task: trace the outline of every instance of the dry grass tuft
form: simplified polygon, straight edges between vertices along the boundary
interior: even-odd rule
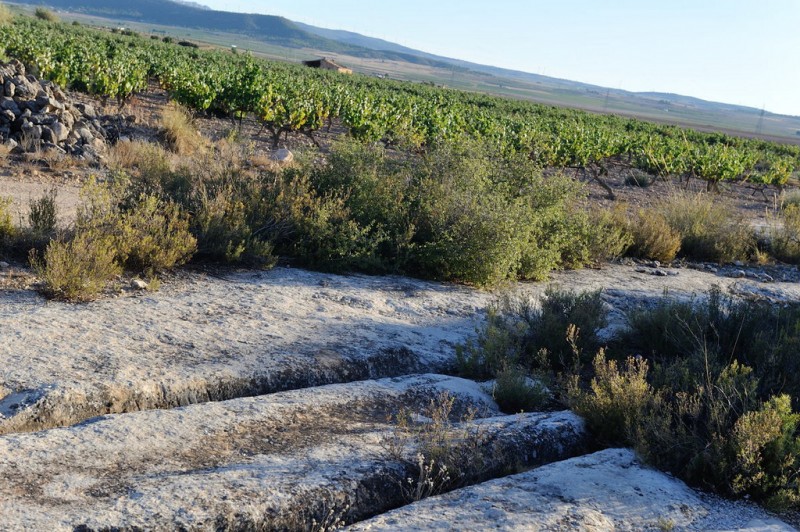
[[[136,140],[128,142],[119,142],[109,149],[107,155],[107,164],[110,169],[118,171],[136,172],[152,176],[162,176],[167,174],[171,171],[172,165],[170,154],[159,144],[140,140]]]
[[[38,158],[48,168],[55,171],[62,171],[72,167],[74,159],[66,154],[54,149],[43,150],[39,155]]]
[[[722,263],[737,260],[748,260],[753,254],[756,248],[755,234],[747,220],[723,199],[708,194],[685,192],[674,192],[654,206],[654,211],[664,218],[672,229],[681,235],[681,255],[697,260],[709,260]]]
[[[627,224],[627,228],[634,241],[628,251],[629,254],[636,257],[664,262],[670,262],[675,259],[681,245],[681,234],[671,227],[663,214],[654,209],[646,210],[640,209],[637,213]]]
[[[0,26],[3,26],[9,24],[13,21],[13,14],[9,8],[4,4],[0,3]]]
[[[5,144],[0,144],[0,165],[4,165],[6,161],[11,152],[11,149],[9,145]]]
[[[163,111],[161,119],[161,123],[163,130],[163,137],[168,148],[175,153],[186,156],[195,154],[198,151],[205,151],[207,143],[197,130],[193,122],[192,116],[188,110],[172,101]]]

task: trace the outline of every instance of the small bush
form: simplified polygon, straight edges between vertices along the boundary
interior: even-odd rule
[[[792,206],[800,207],[800,190],[794,189],[784,192],[780,198],[780,207],[783,209]]]
[[[54,187],[40,198],[29,202],[29,214],[28,218],[30,227],[35,236],[47,236],[51,235],[55,232],[57,225],[57,205],[56,201],[57,193],[57,188]]]
[[[681,235],[681,254],[691,259],[724,262],[736,260],[748,260],[755,250],[755,236],[748,222],[732,208],[719,199],[706,194],[675,193],[656,205],[655,210],[665,218],[670,227]]]
[[[0,197],[0,242],[11,237],[16,233],[16,229],[13,224],[12,219],[11,211],[12,199]]]
[[[588,264],[596,265],[609,260],[617,259],[625,254],[631,245],[632,239],[631,231],[624,222],[625,215],[621,207],[612,210],[600,209],[592,209],[585,213],[576,213],[573,217],[573,239],[565,244],[565,249],[562,253],[562,265],[566,267],[578,267]]]
[[[161,40],[163,41],[161,42],[167,43],[169,44],[174,43],[174,38],[170,36],[164,36]]]
[[[634,170],[630,172],[625,176],[624,183],[627,186],[645,188],[649,188],[656,181],[656,177],[644,172]]]
[[[492,392],[493,397],[503,412],[510,414],[522,412],[533,412],[541,410],[549,400],[549,391],[540,381],[531,379],[521,367],[511,366],[499,372],[495,378],[495,382]]]
[[[41,20],[49,22],[54,23],[60,22],[60,18],[56,14],[51,11],[47,9],[42,7],[36,8],[34,13],[35,17]]]
[[[654,209],[646,210],[640,209],[628,225],[629,232],[632,237],[632,243],[628,251],[631,256],[668,263],[675,259],[681,245],[681,234],[670,226],[664,215]]]
[[[122,273],[122,267],[115,261],[117,254],[112,238],[97,231],[80,231],[70,240],[54,240],[50,242],[41,260],[34,251],[31,255],[31,264],[43,283],[45,293],[56,299],[75,302],[93,301],[104,289],[110,280]]]
[[[642,359],[629,358],[623,369],[600,353],[594,363],[595,375],[588,390],[581,389],[576,376],[567,388],[570,403],[602,441],[614,445],[633,445],[649,463],[676,474],[691,484],[713,489],[728,495],[749,496],[775,507],[797,505],[800,500],[800,490],[794,481],[793,473],[800,464],[800,438],[797,433],[800,415],[793,413],[789,395],[775,395],[762,402],[756,398],[758,379],[750,368],[734,362],[727,366],[708,368],[692,377],[691,387],[686,391],[676,391],[667,386],[657,389],[647,382],[648,364]]]
[[[607,360],[604,351],[599,351],[593,362],[594,376],[591,381],[590,391],[584,391],[579,385],[576,375],[567,387],[568,400],[571,406],[578,414],[585,418],[589,427],[602,443],[610,444],[634,441],[639,429],[657,399],[653,389],[647,381],[648,365],[644,359],[628,358],[621,369],[615,360]]]
[[[258,237],[247,220],[247,205],[232,194],[218,192],[212,197],[204,196],[192,222],[198,245],[198,255],[227,262],[248,262],[261,267],[268,267],[274,264],[272,244]]]
[[[129,268],[147,272],[151,274],[171,269],[187,262],[196,250],[197,242],[189,231],[189,220],[175,203],[165,203],[154,196],[142,196],[132,210],[124,213],[119,221],[117,240],[118,259]]]

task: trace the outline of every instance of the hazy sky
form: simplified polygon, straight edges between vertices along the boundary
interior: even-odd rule
[[[671,92],[800,116],[800,0],[492,0],[404,0],[400,1],[328,0],[198,0],[215,9],[277,15],[323,27],[349,30],[449,57],[628,90]]]

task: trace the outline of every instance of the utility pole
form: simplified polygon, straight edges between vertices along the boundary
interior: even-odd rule
[[[763,129],[765,113],[765,109],[762,107],[759,118],[757,124],[755,133],[760,136],[763,132]]]

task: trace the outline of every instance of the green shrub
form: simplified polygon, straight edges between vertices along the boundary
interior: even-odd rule
[[[492,391],[492,395],[502,411],[509,414],[524,412],[533,412],[541,410],[547,403],[549,399],[549,391],[541,381],[531,379],[522,368],[515,366],[509,366],[499,372],[495,378],[495,383]]]
[[[57,188],[54,187],[38,199],[29,201],[29,225],[34,234],[40,236],[47,236],[51,235],[55,232],[57,225],[57,205],[56,201],[57,193]]]
[[[462,374],[474,378],[494,377],[505,369],[519,365],[529,369],[564,370],[573,368],[598,349],[600,342],[597,332],[606,325],[607,314],[599,291],[577,294],[550,286],[539,302],[528,298],[507,298],[489,310],[486,324],[479,330],[476,338],[458,346],[456,352],[459,369]]]
[[[42,261],[35,252],[31,254],[31,264],[43,283],[43,291],[50,297],[66,301],[79,302],[89,301],[97,298],[107,285],[110,280],[122,273],[122,268],[116,260],[117,252],[114,246],[113,238],[96,230],[79,231],[71,240],[52,240],[47,247]]]
[[[692,388],[688,391],[674,391],[668,386],[656,389],[647,381],[648,365],[644,359],[629,358],[622,369],[600,353],[594,361],[594,377],[588,390],[581,388],[576,376],[569,384],[568,395],[571,406],[587,420],[587,424],[604,443],[615,445],[631,445],[650,463],[675,474],[693,484],[731,495],[747,495],[776,507],[798,505],[800,493],[793,474],[800,465],[800,439],[797,433],[799,415],[792,411],[790,398],[786,395],[773,396],[762,402],[756,398],[757,379],[752,370],[735,362],[718,370],[706,368],[705,373],[694,374]]]
[[[624,222],[624,213],[620,208],[610,210],[604,209],[592,209],[587,212],[575,212],[571,218],[573,225],[573,238],[567,241],[562,256],[562,266],[569,267],[578,267],[588,264],[596,265],[605,261],[616,259],[624,255],[631,245],[633,240],[630,230]]]
[[[621,342],[642,354],[661,360],[681,360],[685,368],[680,373],[684,375],[705,371],[709,367],[721,368],[732,360],[736,360],[756,370],[760,383],[759,394],[765,399],[777,393],[786,393],[795,398],[800,398],[800,357],[795,356],[800,348],[800,306],[793,304],[778,306],[766,302],[733,300],[714,288],[707,297],[698,300],[680,301],[667,297],[651,308],[636,310],[628,315],[630,330]],[[683,379],[677,373],[665,376],[663,380],[676,386]]]
[[[176,204],[163,202],[154,196],[143,196],[131,210],[124,212],[120,218],[116,229],[118,258],[126,267],[152,274],[173,268],[187,262],[195,251],[197,246],[197,240],[190,234],[188,217],[184,215]]]
[[[192,221],[192,230],[197,239],[198,255],[215,260],[230,262],[247,262],[262,267],[267,267],[273,265],[272,244],[257,237],[248,221],[247,204],[234,193],[228,194],[219,190],[211,197],[203,196]]]
[[[632,237],[632,243],[628,251],[631,256],[668,263],[674,260],[681,246],[681,236],[679,232],[671,227],[666,218],[661,213],[654,209],[644,210],[640,209],[628,226],[629,231]]]
[[[346,239],[337,243],[339,248],[357,255],[351,263],[373,271],[395,271],[480,285],[495,285],[507,279],[521,278],[544,278],[550,270],[563,266],[579,266],[592,260],[589,223],[586,215],[575,208],[582,191],[573,181],[558,175],[545,180],[527,158],[505,156],[480,143],[462,140],[433,146],[422,156],[390,156],[384,148],[352,143],[339,143],[331,152],[328,164],[303,169],[310,177],[304,194],[297,193],[307,217],[321,208],[319,220],[306,228],[323,235],[327,220],[344,230]]]
[[[676,193],[655,205],[655,210],[663,216],[671,227],[681,235],[681,254],[687,257],[698,260],[710,260],[720,262],[727,262],[735,260],[748,260],[755,250],[755,236],[748,222],[732,207],[719,199],[706,194]]]
[[[41,259],[35,251],[31,255],[31,264],[42,279],[45,293],[51,297],[71,301],[87,301],[96,298],[112,278],[122,273],[123,267],[144,271],[151,275],[186,262],[191,256],[196,244],[194,237],[188,232],[188,220],[176,204],[162,202],[154,196],[142,196],[132,205],[124,206],[119,200],[126,185],[124,179],[110,185],[101,185],[94,182],[88,184],[82,192],[84,203],[79,207],[73,237],[50,241]]]
[[[36,8],[34,13],[35,17],[41,20],[53,23],[61,22],[60,21],[59,17],[54,13],[48,9],[41,7]]]

